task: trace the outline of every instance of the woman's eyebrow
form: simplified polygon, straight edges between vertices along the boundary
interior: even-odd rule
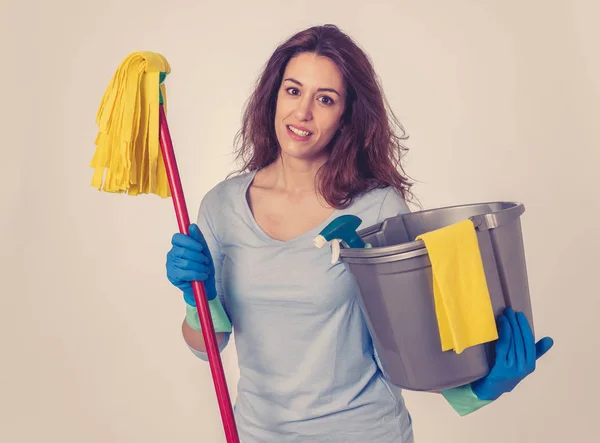
[[[318,91],[321,92],[331,92],[336,94],[341,97],[340,93],[334,89],[332,88],[319,88]],[[291,77],[287,77],[289,78],[284,79],[284,81],[289,81],[296,84],[300,86],[303,86],[303,84],[299,81]]]

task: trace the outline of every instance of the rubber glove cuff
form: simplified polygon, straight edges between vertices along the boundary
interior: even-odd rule
[[[224,309],[219,297],[216,297],[208,301],[211,316],[215,332],[232,332],[232,326],[227,314]],[[202,331],[197,309],[196,307],[186,303],[186,322],[193,330]]]
[[[478,397],[473,390],[471,384],[466,385],[440,391],[440,392],[451,406],[460,416],[464,416],[474,412],[492,402],[492,400],[483,400]]]
[[[216,287],[214,281],[214,277],[211,275],[208,280],[204,281],[204,285],[206,297],[209,302],[217,297]],[[192,286],[190,285],[188,289],[183,290],[183,294],[185,302],[188,305],[195,307],[196,303]]]

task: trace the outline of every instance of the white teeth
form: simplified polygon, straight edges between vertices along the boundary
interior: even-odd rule
[[[296,134],[302,136],[306,136],[310,135],[310,132],[300,130],[292,126],[288,126],[289,129]]]

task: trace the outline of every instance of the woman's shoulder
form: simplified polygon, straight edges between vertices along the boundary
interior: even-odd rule
[[[384,187],[379,187],[363,192],[354,198],[352,204],[348,207],[348,212],[358,215],[367,223],[371,224],[380,222],[390,217],[410,212],[410,210],[405,199],[399,190],[392,186],[386,186]]]
[[[202,198],[198,210],[198,215],[210,220],[218,220],[224,217],[227,219],[229,215],[240,212],[240,208],[245,198],[244,191],[252,180],[253,172],[243,172],[238,175],[226,178],[219,182],[207,191]]]
[[[204,196],[203,200],[215,204],[222,204],[238,197],[245,190],[252,180],[252,179],[256,171],[250,171],[248,172],[244,172],[234,176],[228,177],[219,182],[209,189]]]

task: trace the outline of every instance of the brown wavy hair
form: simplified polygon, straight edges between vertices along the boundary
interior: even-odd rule
[[[235,138],[236,160],[241,160],[243,165],[237,172],[241,173],[265,167],[278,158],[280,150],[274,127],[277,95],[286,66],[290,59],[301,53],[312,53],[329,58],[339,67],[346,85],[346,105],[342,118],[344,124],[328,145],[328,159],[318,171],[316,179],[317,190],[330,205],[337,208],[346,208],[357,195],[375,188],[394,187],[407,201],[411,195],[410,191],[412,184],[404,174],[401,159],[407,149],[402,143],[408,136],[390,108],[369,58],[350,37],[333,24],[308,28],[294,35],[278,46],[266,64],[246,105],[242,126]]]

